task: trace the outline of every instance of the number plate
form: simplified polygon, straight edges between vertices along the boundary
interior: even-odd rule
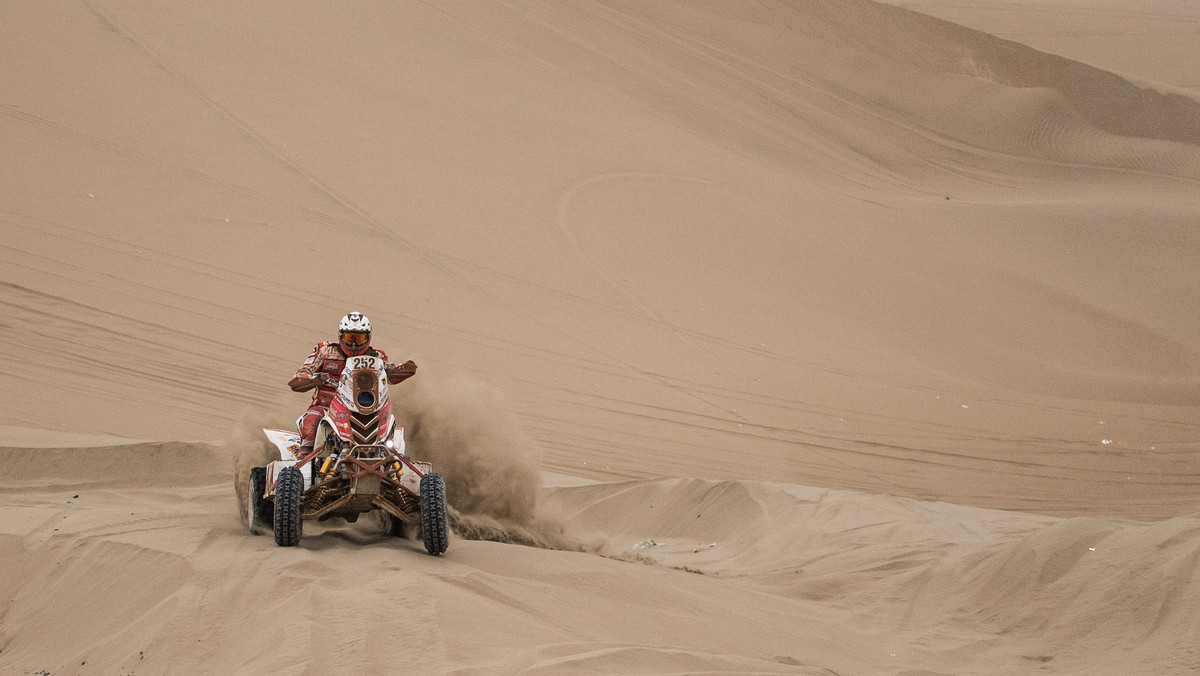
[[[361,356],[352,356],[347,359],[346,368],[348,370],[368,369],[377,370],[380,368],[380,360],[378,357],[367,355]]]

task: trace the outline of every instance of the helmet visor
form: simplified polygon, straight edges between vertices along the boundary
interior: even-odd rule
[[[363,332],[343,332],[341,335],[341,340],[348,345],[355,345],[360,346],[365,345],[369,342],[370,334]]]

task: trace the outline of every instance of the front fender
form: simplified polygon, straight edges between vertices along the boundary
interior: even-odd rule
[[[267,489],[267,495],[273,497],[280,472],[283,468],[290,467],[296,467],[300,470],[303,481],[302,490],[306,490],[312,486],[312,472],[311,463],[307,462],[297,467],[295,460],[280,460],[269,463],[266,467]]]
[[[281,460],[289,460],[293,461],[298,459],[297,453],[299,451],[301,438],[297,432],[264,428],[263,430],[268,439],[279,451]]]

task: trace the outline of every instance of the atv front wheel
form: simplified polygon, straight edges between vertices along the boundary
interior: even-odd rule
[[[422,477],[420,484],[420,508],[422,536],[426,550],[433,555],[443,554],[448,548],[448,520],[446,507],[445,488],[444,480],[439,474],[431,473]]]
[[[275,492],[274,517],[273,521],[275,541],[280,546],[286,547],[298,544],[302,533],[302,524],[300,498],[304,483],[302,472],[295,467],[284,467],[278,475]]]
[[[273,504],[264,497],[266,486],[266,467],[253,467],[250,472],[249,479],[247,508],[249,532],[255,535],[261,534],[274,523]]]

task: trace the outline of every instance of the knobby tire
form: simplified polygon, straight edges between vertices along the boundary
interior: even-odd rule
[[[439,474],[432,473],[424,476],[420,483],[420,508],[422,536],[426,550],[433,555],[440,555],[447,550],[449,533],[444,480]]]
[[[256,535],[263,533],[268,527],[272,527],[274,518],[273,511],[273,503],[264,497],[266,485],[266,467],[253,467],[250,472],[248,486],[248,501],[247,505],[249,532]]]
[[[300,496],[303,490],[304,481],[301,471],[294,467],[285,467],[280,472],[276,483],[274,513],[274,535],[276,544],[282,547],[294,546],[299,543],[302,532],[302,526]]]

